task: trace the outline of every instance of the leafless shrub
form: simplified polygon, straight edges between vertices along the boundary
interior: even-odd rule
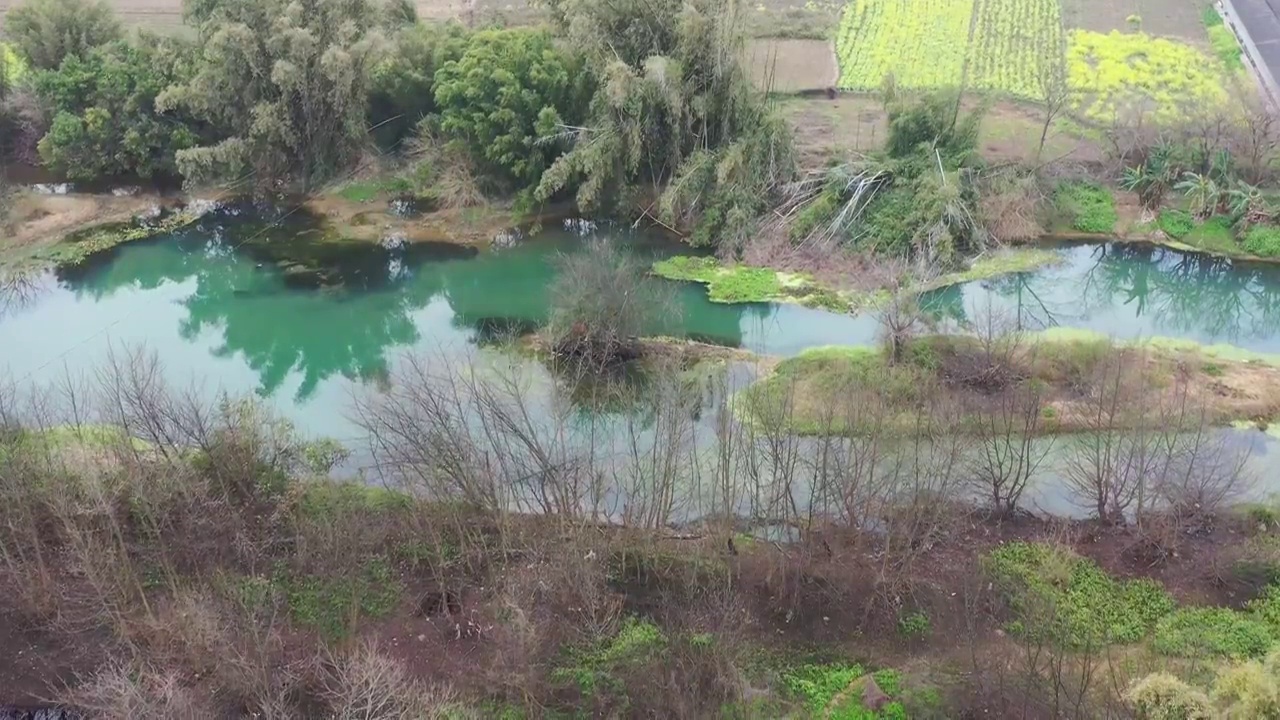
[[[114,664],[100,670],[71,691],[67,704],[94,718],[105,720],[171,720],[175,718],[188,718],[192,720],[214,719],[218,715],[211,710],[209,702],[185,684],[180,673],[172,670],[162,672],[144,665]]]
[[[669,322],[676,309],[670,285],[651,277],[648,266],[637,257],[620,251],[611,241],[594,241],[583,251],[562,256],[558,261],[559,271],[551,289],[551,317],[548,329],[552,347],[557,356],[572,363],[587,373],[599,372],[615,363],[636,358],[639,354],[637,340],[647,331],[653,332],[659,320]]]
[[[382,653],[374,645],[366,644],[353,651],[333,660],[324,693],[334,717],[340,720],[435,720],[453,716],[450,711],[454,699],[451,690],[425,687],[410,679],[406,671],[397,661]]]
[[[980,221],[992,239],[999,243],[1025,242],[1039,237],[1045,233],[1039,219],[1046,197],[1036,175],[1015,171],[1000,171],[982,178],[983,188],[979,207]]]

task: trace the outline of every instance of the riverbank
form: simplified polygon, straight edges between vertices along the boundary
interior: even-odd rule
[[[992,432],[1038,435],[1145,429],[1180,432],[1198,428],[1247,422],[1265,430],[1280,411],[1280,365],[1275,358],[1221,346],[1200,346],[1193,342],[1159,338],[1124,344],[1095,333],[1061,329],[983,339],[971,336],[929,335],[903,340],[894,355],[889,349],[857,347],[815,348],[783,361],[741,393],[734,403],[737,413],[747,421],[804,435],[831,435],[863,432],[988,434]]]
[[[1013,681],[1029,644],[1058,660],[1093,658],[1107,667],[1110,687],[1124,688],[1145,673],[1135,657],[1215,664],[1259,655],[1280,637],[1270,584],[1280,567],[1275,551],[1278,512],[1271,506],[1215,506],[1196,516],[1150,515],[1142,526],[997,515],[953,497],[914,495],[909,482],[889,496],[848,488],[885,519],[874,522],[826,514],[756,520],[722,516],[676,527],[625,522],[585,510],[538,514],[503,511],[484,499],[430,500],[414,490],[332,482],[322,472],[331,449],[300,442],[253,413],[234,412],[197,453],[103,429],[63,427],[0,439],[0,488],[12,521],[0,530],[9,559],[0,570],[11,592],[0,597],[0,640],[21,651],[0,654],[0,704],[65,703],[93,716],[127,697],[169,718],[285,704],[338,713],[356,698],[466,717],[540,718],[561,710],[607,716],[680,707],[693,717],[894,718],[999,714],[1003,701],[988,688]],[[1053,691],[1029,684],[1020,702],[1050,702]],[[765,539],[763,521],[794,530],[788,540]]]

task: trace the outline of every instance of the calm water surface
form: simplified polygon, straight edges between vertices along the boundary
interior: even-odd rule
[[[24,383],[50,382],[69,373],[91,372],[112,348],[144,346],[161,358],[170,382],[233,393],[255,392],[310,434],[349,439],[357,432],[348,419],[353,391],[387,382],[399,357],[408,350],[462,358],[489,353],[487,341],[544,323],[556,258],[597,237],[611,236],[648,261],[689,250],[661,237],[570,222],[532,237],[504,236],[491,251],[431,244],[325,242],[310,220],[291,218],[274,227],[262,211],[221,210],[177,234],[120,247],[81,267],[41,277],[28,297],[0,299],[0,372]],[[1063,263],[1053,268],[941,289],[925,298],[928,311],[948,323],[964,326],[992,309],[1028,329],[1058,326],[1088,328],[1123,338],[1160,335],[1229,343],[1257,351],[1280,352],[1280,267],[1236,263],[1152,247],[1108,244],[1062,246]],[[789,356],[814,345],[875,343],[878,325],[873,315],[847,316],[787,304],[724,305],[709,303],[702,285],[676,284],[679,311],[652,331]],[[1243,441],[1254,445],[1255,467],[1274,466],[1271,442],[1257,432]],[[1043,500],[1057,510],[1063,501],[1049,492]]]

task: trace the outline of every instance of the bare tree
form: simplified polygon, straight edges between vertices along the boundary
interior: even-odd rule
[[[1044,110],[1044,119],[1035,157],[1036,163],[1040,161],[1049,131],[1053,123],[1069,106],[1073,96],[1067,77],[1067,66],[1065,33],[1060,27],[1052,45],[1045,48],[1045,54],[1037,65],[1036,72],[1036,82],[1040,100]]]

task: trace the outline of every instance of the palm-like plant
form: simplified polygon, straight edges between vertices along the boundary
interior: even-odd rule
[[[1233,187],[1226,191],[1225,195],[1227,208],[1234,224],[1242,231],[1252,225],[1271,221],[1274,214],[1271,210],[1265,196],[1259,188],[1243,181],[1238,181]]]
[[[1189,202],[1192,214],[1198,219],[1204,219],[1216,213],[1222,204],[1223,193],[1221,188],[1215,180],[1208,174],[1203,175],[1189,171],[1183,174],[1183,179],[1174,187],[1177,191],[1182,192]]]
[[[1152,149],[1147,161],[1135,167],[1125,168],[1120,184],[1122,189],[1136,193],[1141,204],[1146,208],[1154,210],[1158,208],[1178,177],[1177,164],[1173,158],[1172,148],[1165,143]]]

